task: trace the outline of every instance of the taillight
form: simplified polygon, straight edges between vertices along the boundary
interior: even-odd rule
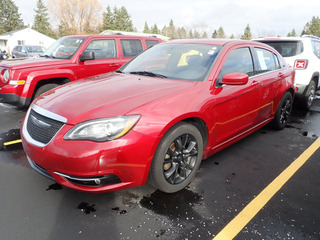
[[[308,60],[296,60],[295,63],[295,69],[306,69],[308,65]]]

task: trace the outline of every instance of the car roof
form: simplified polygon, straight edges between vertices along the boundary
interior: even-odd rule
[[[113,34],[114,35],[110,34],[111,35],[106,34],[102,35],[103,34],[99,35],[69,35],[64,37],[82,38],[104,38],[102,39],[109,38],[118,38],[135,39],[146,39],[161,40],[161,39],[154,36],[145,36],[131,35]]]
[[[267,38],[263,38],[251,39],[254,41],[301,41],[302,39],[302,37],[265,37]]]
[[[176,44],[174,43],[187,44],[206,44],[213,45],[224,46],[228,44],[232,44],[234,45],[241,44],[256,45],[265,46],[264,44],[247,40],[231,39],[186,39],[182,40],[173,40],[166,42],[170,44],[171,43]]]
[[[310,35],[303,35],[300,37],[269,37],[253,39],[251,40],[256,41],[282,41],[280,40],[287,41],[300,41],[304,39],[316,39],[320,40],[320,38],[316,36]]]

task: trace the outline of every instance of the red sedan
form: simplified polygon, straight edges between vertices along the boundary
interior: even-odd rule
[[[35,170],[63,185],[74,189],[91,192],[107,192],[145,184],[147,180],[156,188],[165,192],[176,192],[187,186],[193,179],[202,160],[253,132],[270,122],[277,129],[284,128],[290,115],[294,93],[294,71],[274,49],[258,42],[229,40],[180,40],[157,45],[145,51],[118,71],[62,86],[40,96],[30,107],[22,124],[22,135],[23,145],[30,164]]]

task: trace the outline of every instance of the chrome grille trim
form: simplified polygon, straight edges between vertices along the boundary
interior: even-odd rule
[[[31,107],[29,108],[25,117],[25,119],[22,130],[24,136],[27,141],[32,144],[39,147],[44,147],[49,144],[52,139],[54,138],[64,125],[67,121],[67,119],[66,118],[51,112],[40,107],[36,105],[31,105]],[[32,109],[33,111],[37,112],[36,113],[46,117],[52,119],[56,121],[62,122],[63,124],[60,128],[53,136],[49,142],[47,143],[40,142],[32,138],[32,137],[29,133],[27,128],[30,114]]]

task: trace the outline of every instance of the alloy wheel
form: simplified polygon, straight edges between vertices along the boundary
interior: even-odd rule
[[[291,109],[291,99],[287,98],[283,103],[281,109],[280,117],[279,122],[280,120],[281,125],[286,125],[288,121],[290,115]]]
[[[187,179],[194,169],[195,166],[198,159],[198,145],[195,138],[190,134],[183,134],[175,139],[170,145],[166,152],[163,164],[163,173],[165,178],[168,183],[173,184],[178,184],[182,182]]]

